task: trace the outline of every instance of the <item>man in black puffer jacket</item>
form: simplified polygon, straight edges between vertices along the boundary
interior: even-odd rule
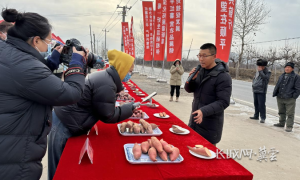
[[[257,71],[255,76],[254,76],[252,85],[254,101],[255,113],[253,117],[250,117],[250,119],[257,120],[259,120],[259,114],[261,118],[261,119],[260,123],[264,123],[266,118],[266,108],[265,104],[266,100],[266,95],[269,81],[271,74],[271,73],[266,66],[267,66],[268,62],[266,60],[258,59],[257,62],[257,67],[258,71]]]
[[[228,72],[228,68],[226,64],[222,61],[216,59],[217,48],[212,44],[208,43],[201,46],[199,55],[197,55],[199,59],[201,67],[198,73],[194,76],[192,81],[185,84],[185,90],[190,93],[193,92],[194,94],[194,98],[192,106],[192,113],[189,122],[189,126],[198,133],[211,143],[215,145],[221,140],[224,118],[224,110],[229,106],[231,93],[232,89],[232,83],[231,78]],[[195,67],[190,73],[190,75],[195,71]]]
[[[48,158],[48,174],[49,180],[53,178],[60,158],[68,138],[72,136],[76,136],[86,134],[94,125],[99,120],[100,120],[106,123],[116,123],[129,118],[133,113],[135,106],[131,102],[115,108],[116,98],[116,94],[123,90],[122,80],[126,77],[127,74],[132,72],[134,67],[134,58],[127,54],[116,50],[108,51],[110,67],[103,71],[91,73],[86,79],[84,92],[80,101],[75,104],[62,107],[55,107],[53,114],[53,126],[49,135]]]

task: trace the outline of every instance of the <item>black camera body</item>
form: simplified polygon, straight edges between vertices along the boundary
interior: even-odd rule
[[[60,62],[67,66],[69,66],[69,64],[71,60],[73,52],[73,47],[75,47],[77,51],[84,51],[86,53],[85,49],[77,39],[73,38],[68,40],[67,40],[63,49],[60,56]],[[96,61],[97,56],[92,53],[89,53],[88,56],[87,62],[87,66],[92,68]]]

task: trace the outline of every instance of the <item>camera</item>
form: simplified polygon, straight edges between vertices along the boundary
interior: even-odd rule
[[[71,60],[73,52],[73,47],[75,47],[77,51],[84,51],[86,53],[85,49],[77,39],[73,38],[68,40],[67,40],[63,49],[60,56],[60,62],[67,66],[69,66],[69,63]],[[92,68],[95,63],[96,63],[97,59],[97,55],[93,54],[94,53],[89,53],[88,55],[87,62],[87,66]]]

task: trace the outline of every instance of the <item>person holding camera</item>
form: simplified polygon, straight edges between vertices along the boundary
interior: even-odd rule
[[[271,73],[266,66],[267,66],[268,62],[266,60],[258,59],[256,65],[257,63],[257,71],[253,79],[252,86],[254,101],[255,112],[253,117],[250,117],[250,119],[257,120],[259,120],[259,114],[261,118],[260,124],[261,123],[265,123],[266,115],[266,104],[265,106],[266,100],[266,95],[269,81],[271,74]]]
[[[64,75],[65,81],[62,81],[54,75],[47,65],[47,62],[40,53],[48,51],[51,47],[51,31],[52,27],[46,18],[36,13],[28,12],[20,13],[14,9],[3,9],[2,16],[6,22],[15,22],[15,25],[10,28],[7,32],[7,39],[6,43],[0,43],[0,133],[0,180],[36,180],[40,179],[43,168],[41,161],[46,152],[47,144],[47,135],[50,130],[52,122],[52,112],[53,106],[61,106],[75,103],[80,100],[84,87],[85,76],[84,69],[86,65],[85,54],[83,51],[78,51],[74,48],[72,57],[69,66]],[[58,57],[55,61],[59,61]]]
[[[132,103],[128,103],[118,107],[115,107],[116,99],[116,94],[123,90],[122,80],[129,80],[130,74],[132,73],[134,66],[134,58],[128,54],[115,50],[108,51],[108,56],[110,67],[105,70],[92,73],[86,79],[84,92],[79,102],[71,105],[58,107],[54,107],[53,116],[53,125],[50,133],[48,137],[49,142],[48,151],[48,179],[51,180],[54,176],[60,158],[66,143],[69,137],[74,136],[84,135],[100,120],[105,123],[117,123],[131,117],[136,108],[137,104]]]
[[[183,66],[182,68],[181,61],[178,59],[177,58],[171,67],[170,70],[171,75],[170,80],[171,91],[170,92],[170,100],[168,101],[172,102],[173,100],[174,91],[176,88],[176,102],[178,102],[180,93],[180,87],[182,82],[181,81],[181,76],[183,75],[184,71]]]

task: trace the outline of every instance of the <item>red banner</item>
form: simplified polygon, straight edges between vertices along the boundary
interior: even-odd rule
[[[128,22],[122,22],[122,30],[123,38],[124,52],[128,54],[129,54],[129,35]]]
[[[162,61],[164,60],[165,50],[166,29],[167,8],[167,0],[156,0],[156,18],[155,35],[155,39],[154,48],[155,46],[154,53],[154,60],[158,61]]]
[[[181,61],[182,53],[182,40],[183,20],[183,0],[169,0],[167,6],[168,11],[167,16],[167,29],[168,33],[167,50],[167,61],[175,61],[176,59],[180,59]]]
[[[236,0],[217,0],[217,6],[216,4],[217,9],[216,14],[216,40],[215,44],[217,48],[217,53],[216,57],[224,61],[224,62],[228,62],[231,48],[233,30],[234,22],[234,18],[235,6]]]
[[[129,54],[133,57],[135,58],[135,50],[134,39],[132,27],[133,27],[133,17],[131,17],[131,24],[130,28],[129,41],[130,45],[129,48]]]
[[[142,3],[143,7],[143,11],[144,29],[144,60],[147,61],[151,61],[153,58],[153,2],[147,1],[143,1]]]

